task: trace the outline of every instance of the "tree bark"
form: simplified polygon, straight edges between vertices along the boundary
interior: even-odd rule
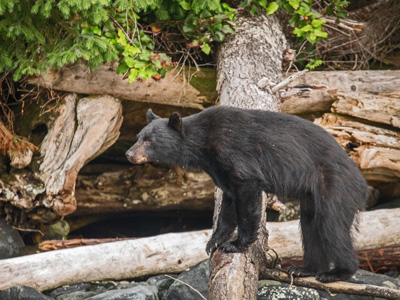
[[[238,17],[239,27],[236,34],[228,38],[221,46],[218,52],[217,63],[217,88],[220,98],[221,105],[226,105],[238,107],[278,111],[280,106],[279,97],[271,91],[271,87],[281,81],[281,70],[283,53],[287,46],[287,43],[277,16],[267,16],[260,14],[252,16],[243,14]],[[258,275],[261,267],[265,267],[271,264],[271,259],[265,253],[268,246],[268,234],[265,223],[265,210],[266,204],[264,199],[262,221],[259,231],[258,240],[243,253],[223,253],[218,250],[211,255],[210,262],[209,300],[216,299],[220,300],[255,299],[257,295],[257,287]],[[216,200],[214,216],[214,231],[216,226],[222,199],[222,193],[219,189],[216,193]],[[264,88],[260,88],[257,83],[262,79],[268,81],[269,85]]]
[[[179,272],[207,258],[205,247],[207,241],[211,234],[211,230],[203,230],[193,232],[168,234],[147,238],[119,241],[111,243],[60,250],[14,258],[2,260],[0,266],[0,290],[15,285],[23,284],[42,290],[54,288],[61,285],[96,280],[132,278],[171,272]],[[360,213],[359,233],[355,233],[355,249],[359,251],[375,249],[400,247],[400,224],[394,220],[400,219],[400,208]],[[258,276],[256,265],[262,258],[260,253],[226,254],[216,251],[210,261],[215,267],[211,269],[216,280],[221,280],[219,275],[214,272],[222,272],[227,281],[224,287],[224,293],[236,297],[241,296]],[[295,258],[302,255],[302,248],[299,227],[299,220],[285,222],[271,222],[267,223],[270,232],[269,247],[279,254],[281,258]],[[274,256],[273,250],[268,253]],[[239,273],[236,268],[240,266]]]

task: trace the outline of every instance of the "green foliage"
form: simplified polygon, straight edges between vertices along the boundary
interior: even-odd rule
[[[235,33],[235,20],[240,9],[244,9],[254,14],[263,11],[269,15],[280,9],[285,9],[290,15],[290,25],[294,28],[293,33],[300,39],[304,39],[312,44],[327,36],[322,27],[324,22],[321,15],[312,9],[312,0],[242,0],[236,8],[216,0],[59,0],[0,0],[0,72],[13,72],[13,78],[17,81],[23,76],[43,73],[49,68],[57,69],[65,65],[81,62],[87,63],[93,69],[103,63],[114,61],[120,62],[116,73],[125,75],[133,83],[138,76],[144,79],[165,77],[166,66],[172,63],[170,57],[157,47],[153,39],[157,33],[166,30],[181,34],[186,41],[185,45],[188,50],[199,49],[208,56],[212,51],[212,42],[222,42],[227,35]],[[324,0],[326,14],[333,14],[340,18],[346,17],[344,9],[348,2],[343,0]],[[310,67],[318,65],[315,60]]]

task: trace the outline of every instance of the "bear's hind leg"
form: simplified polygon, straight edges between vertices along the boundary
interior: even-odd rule
[[[322,243],[318,227],[313,223],[314,219],[314,208],[312,199],[306,199],[301,201],[300,216],[300,221],[302,236],[304,254],[303,261],[303,265],[297,266],[290,266],[287,268],[287,272],[295,276],[303,277],[314,276],[321,272],[328,271],[329,269],[329,263],[328,258],[322,247]]]
[[[238,227],[238,236],[236,240],[231,242],[227,242],[221,245],[220,249],[225,252],[243,252],[256,240],[261,218],[262,192],[259,188],[256,183],[249,183],[247,184],[243,184],[236,189],[235,198],[236,211]]]
[[[323,222],[322,220],[321,234],[326,234],[323,244],[326,252],[333,264],[334,268],[331,270],[317,274],[316,279],[322,282],[331,282],[345,280],[349,279],[358,269],[358,261],[353,248],[351,235],[350,231],[353,218],[349,212],[344,213],[342,212],[341,220],[337,220],[338,214],[334,216],[322,216]]]
[[[221,209],[220,213],[218,217],[217,226],[211,238],[207,244],[206,249],[207,255],[213,252],[224,243],[229,240],[233,232],[237,226],[237,221],[235,205],[234,199],[228,196],[224,191],[221,205]]]

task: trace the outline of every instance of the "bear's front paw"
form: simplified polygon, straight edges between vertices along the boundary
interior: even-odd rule
[[[231,242],[227,242],[221,245],[219,249],[224,252],[229,253],[241,253],[245,251],[248,247],[248,246],[238,243],[238,241],[235,241]]]
[[[288,266],[286,270],[288,274],[290,274],[297,277],[304,277],[315,276],[316,274],[316,272],[310,271],[307,267],[303,266]]]
[[[206,250],[207,255],[208,255],[212,254],[218,247],[218,245],[216,241],[212,239],[207,243]]]

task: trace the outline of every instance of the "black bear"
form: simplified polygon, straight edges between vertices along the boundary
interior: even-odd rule
[[[267,111],[249,110],[220,106],[215,106],[196,114],[182,118],[176,111],[169,118],[160,118],[150,110],[146,113],[148,124],[138,135],[138,140],[126,153],[128,160],[135,164],[150,162],[202,169],[210,175],[217,186],[223,190],[223,198],[217,227],[206,248],[207,254],[218,249],[227,252],[242,252],[255,241],[260,223],[262,204],[262,192],[276,194],[282,200],[289,198],[299,199],[301,207],[301,225],[304,254],[304,264],[300,266],[290,266],[287,271],[296,276],[315,276],[321,283],[349,279],[358,268],[358,262],[353,249],[351,233],[351,228],[357,212],[364,204],[367,194],[366,183],[356,165],[330,134],[311,122],[292,115]],[[236,240],[230,241],[231,236],[237,226],[238,235]]]

